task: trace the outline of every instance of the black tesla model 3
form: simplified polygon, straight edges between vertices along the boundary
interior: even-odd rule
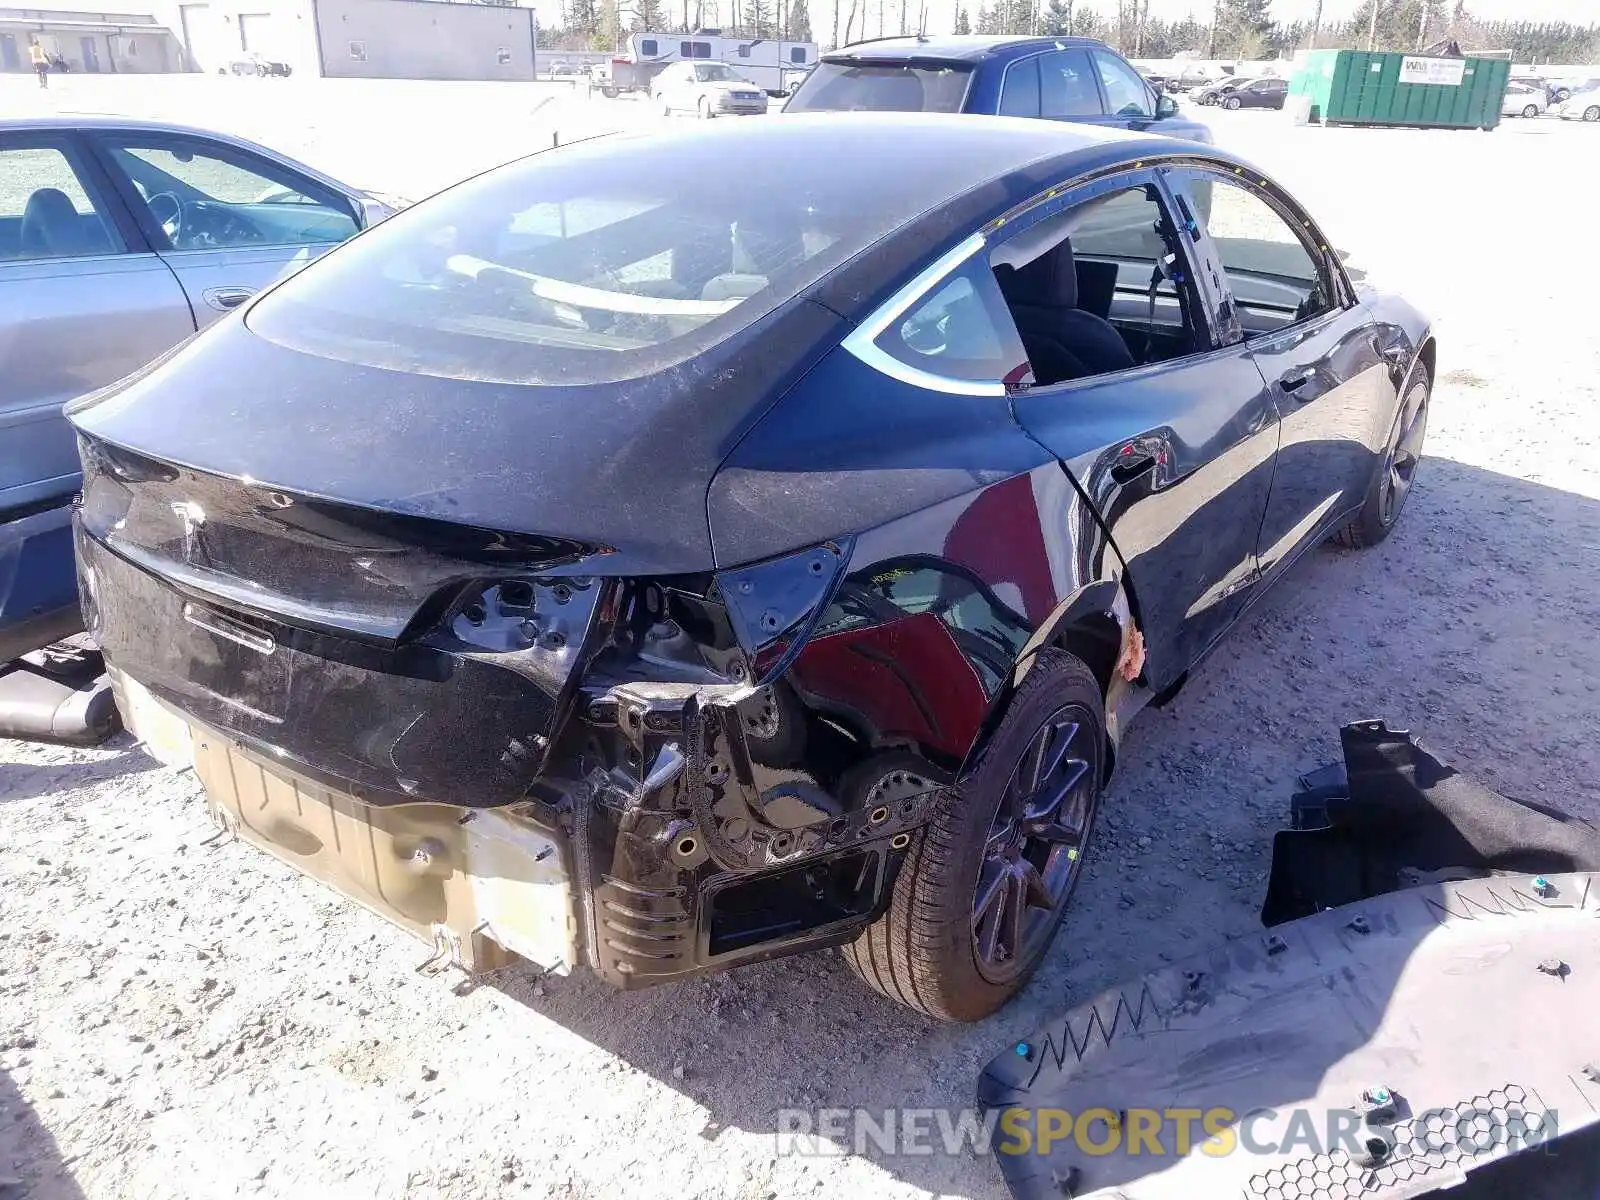
[[[538,155],[464,183],[364,233],[140,374],[73,407],[86,473],[77,527],[83,599],[133,729],[164,758],[194,762],[218,820],[406,927],[433,946],[430,962],[482,971],[516,954],[558,972],[582,964],[629,988],[837,943],[868,983],[905,1004],[948,1020],[979,1018],[1015,994],[1045,954],[1077,878],[1121,730],[1142,705],[1168,697],[1265,589],[1310,546],[1380,541],[1398,520],[1421,455],[1436,350],[1426,321],[1401,299],[1356,291],[1313,219],[1272,181],[1229,155],[1194,143],[1028,120],[853,112],[609,137]]]

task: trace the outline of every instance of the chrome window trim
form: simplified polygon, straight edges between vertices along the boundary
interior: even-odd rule
[[[986,240],[982,233],[975,233],[943,255],[902,288],[841,341],[841,346],[859,360],[880,373],[918,388],[957,395],[1005,397],[1006,389],[1002,380],[970,380],[944,376],[907,364],[876,345],[878,338],[909,309],[985,247]]]

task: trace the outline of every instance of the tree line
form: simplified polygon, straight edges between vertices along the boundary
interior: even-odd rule
[[[997,0],[975,3],[957,0],[953,33],[1072,35],[1099,39],[1136,58],[1168,58],[1183,54],[1246,60],[1283,57],[1308,48],[1349,48],[1413,51],[1450,38],[1467,50],[1509,51],[1516,62],[1600,63],[1600,23],[1482,20],[1469,14],[1462,0],[1365,0],[1343,20],[1323,20],[1320,0],[1309,19],[1278,21],[1271,16],[1270,0],[1214,0],[1213,11],[1176,20],[1151,18],[1146,0]],[[541,43],[555,49],[615,49],[629,31],[687,32],[705,26],[719,27],[729,36],[822,42],[833,47],[872,37],[946,31],[928,28],[928,0],[837,0],[820,14],[823,27],[814,31],[807,0],[562,0],[559,28],[541,30]]]
[[[1103,40],[1133,58],[1168,58],[1187,53],[1210,58],[1251,60],[1285,56],[1309,48],[1353,48],[1412,52],[1449,38],[1466,50],[1509,51],[1516,62],[1588,63],[1600,61],[1600,23],[1482,20],[1471,15],[1461,0],[1366,0],[1345,20],[1323,20],[1320,0],[1310,19],[1281,22],[1271,17],[1270,0],[1217,0],[1207,20],[1191,14],[1177,21],[1149,17],[1149,0],[1119,0],[1105,9],[1086,0],[997,0],[956,8],[955,33],[1074,35]]]
[[[719,27],[726,36],[797,41],[814,41],[807,0],[620,0],[618,0],[561,0],[559,27],[540,29],[541,44],[555,50],[568,49],[617,50],[625,34],[635,31],[686,32],[705,27]]]

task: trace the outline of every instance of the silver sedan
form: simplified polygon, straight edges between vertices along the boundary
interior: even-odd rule
[[[0,120],[0,662],[18,650],[6,637],[19,621],[54,632],[72,613],[50,621],[50,599],[30,592],[26,614],[17,612],[8,567],[35,560],[37,550],[20,537],[63,536],[65,507],[79,485],[76,445],[61,410],[66,402],[127,375],[218,318],[281,276],[392,212],[395,205],[242,139],[175,126],[106,118],[68,117]],[[75,610],[70,560],[62,581],[63,603]],[[39,517],[61,508],[61,521],[43,520]]]

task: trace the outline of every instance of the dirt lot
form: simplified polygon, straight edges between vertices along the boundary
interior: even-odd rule
[[[1127,740],[1078,900],[1046,965],[1021,1001],[978,1027],[937,1028],[864,991],[832,953],[781,962],[706,981],[623,996],[585,977],[539,983],[521,975],[469,990],[413,972],[425,949],[246,846],[210,839],[193,779],[158,767],[124,741],[93,752],[0,743],[0,1196],[608,1196],[1001,1195],[996,1168],[982,1157],[806,1158],[776,1155],[777,1110],[797,1106],[966,1106],[980,1064],[1019,1034],[1159,958],[1252,930],[1270,843],[1296,772],[1335,756],[1340,722],[1372,715],[1418,730],[1449,757],[1502,789],[1600,819],[1600,433],[1600,343],[1587,264],[1600,130],[1558,121],[1516,122],[1491,134],[1296,129],[1271,112],[1211,116],[1221,142],[1249,154],[1305,199],[1355,261],[1438,316],[1441,373],[1425,462],[1402,527],[1379,550],[1319,553],[1255,610],[1169,709],[1141,716]],[[587,109],[502,85],[373,85],[369,94],[293,81],[205,81],[205,89],[125,79],[87,99],[52,89],[50,104],[176,113],[259,136],[354,182],[413,193],[569,130],[640,118],[624,103]]]

